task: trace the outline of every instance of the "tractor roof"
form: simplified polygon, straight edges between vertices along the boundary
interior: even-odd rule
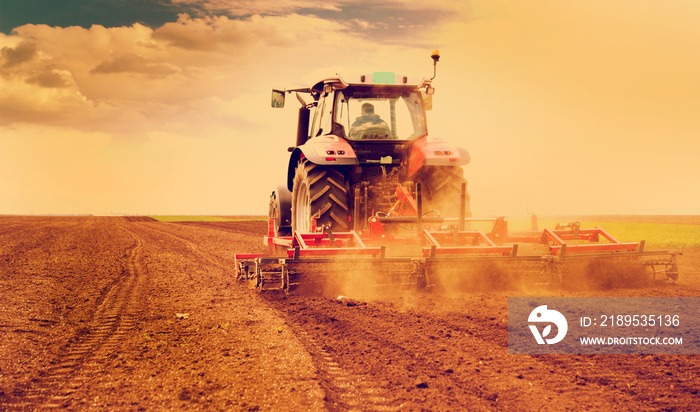
[[[374,72],[371,76],[363,75],[359,76],[359,81],[353,82],[346,82],[339,74],[322,80],[315,84],[310,90],[313,93],[319,93],[323,92],[326,85],[330,85],[335,89],[344,89],[353,86],[374,86],[376,85],[388,87],[409,87],[413,89],[426,87],[432,83],[430,79],[421,78],[419,82],[412,81],[410,82],[408,76],[398,76],[392,72]]]
[[[349,88],[370,88],[374,86],[380,86],[385,92],[389,90],[414,90],[424,88],[428,94],[432,94],[432,79],[421,78],[418,82],[412,81],[406,76],[397,77],[394,72],[374,72],[371,77],[366,75],[359,76],[358,81],[347,83],[341,76],[337,74],[335,76],[326,78],[318,82],[309,88],[303,88],[283,90],[290,93],[292,92],[309,93],[317,101],[324,92],[329,92],[333,90],[343,90]]]

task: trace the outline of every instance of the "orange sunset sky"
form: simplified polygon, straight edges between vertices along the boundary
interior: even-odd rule
[[[297,104],[293,98],[284,110],[270,108],[270,89],[304,87],[337,72],[348,80],[359,74],[382,70],[428,77],[432,76],[431,50],[440,49],[433,109],[429,114],[429,135],[451,140],[469,151],[473,161],[465,167],[475,216],[542,214],[700,214],[700,2],[693,0],[618,0],[330,1],[292,0],[268,1],[182,0],[104,1],[0,0],[0,214],[266,214],[270,191],[286,179],[287,147],[294,144]]]

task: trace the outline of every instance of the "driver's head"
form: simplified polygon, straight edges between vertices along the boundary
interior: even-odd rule
[[[368,103],[364,103],[361,107],[362,113],[364,115],[374,114],[374,107],[372,104]]]

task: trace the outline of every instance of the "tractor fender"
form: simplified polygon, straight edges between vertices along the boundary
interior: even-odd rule
[[[288,166],[288,174],[287,187],[291,192],[293,189],[293,182],[295,170],[299,160],[305,158],[315,164],[337,166],[353,166],[359,164],[358,160],[354,151],[350,145],[345,139],[332,135],[325,135],[311,138],[304,144],[293,149]]]
[[[408,166],[408,176],[411,177],[423,166],[462,166],[468,164],[471,159],[467,150],[437,138],[430,138],[426,136],[416,141],[412,146]]]

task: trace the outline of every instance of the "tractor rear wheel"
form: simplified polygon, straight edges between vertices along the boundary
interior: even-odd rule
[[[463,176],[464,172],[462,168],[458,166],[446,167],[432,166],[434,167],[426,167],[419,180],[423,186],[423,193],[425,195],[426,206],[424,206],[424,211],[433,210],[438,210],[442,216],[449,217],[460,217],[460,212],[462,183],[466,184],[467,180]],[[465,218],[471,218],[470,197],[466,190]]]
[[[313,226],[313,219],[316,218],[316,227],[319,228],[328,225],[335,231],[345,231],[349,230],[347,198],[347,185],[345,177],[342,173],[335,169],[319,165],[303,160],[297,165],[293,182],[292,199],[292,232],[311,233]]]

